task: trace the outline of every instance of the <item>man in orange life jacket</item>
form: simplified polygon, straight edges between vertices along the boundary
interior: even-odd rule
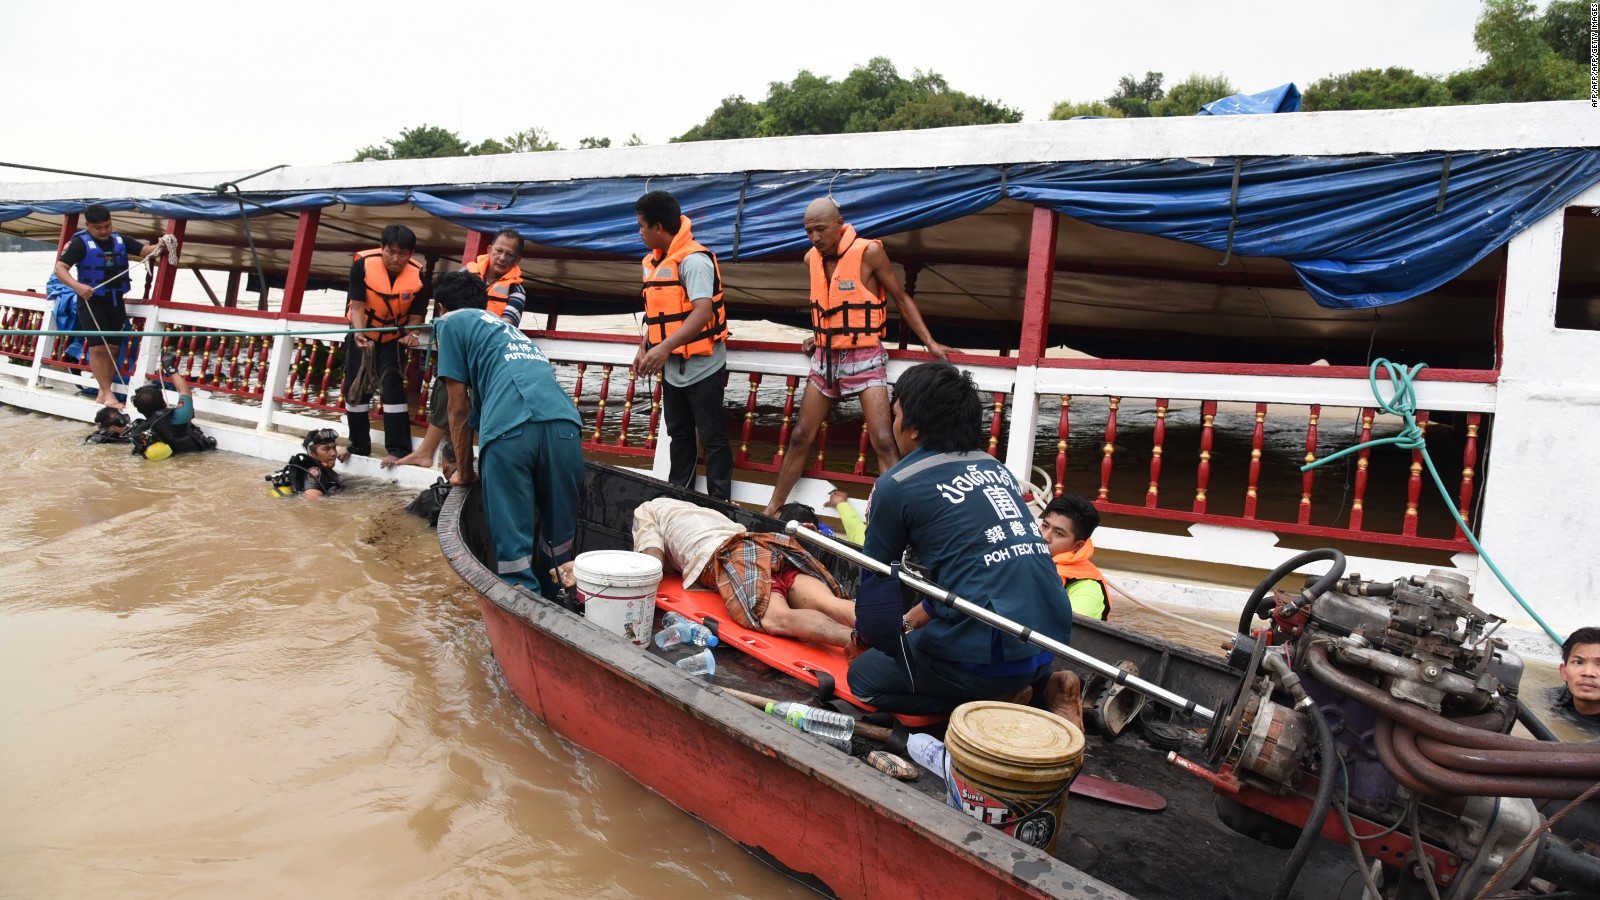
[[[131,262],[150,257],[161,249],[159,242],[146,247],[140,242],[115,232],[108,207],[95,203],[84,210],[85,229],[75,233],[63,248],[54,267],[56,278],[76,293],[79,299],[78,329],[117,332],[124,330],[126,315],[122,297],[132,287],[127,271]],[[97,402],[114,409],[123,408],[112,389],[114,362],[113,342],[120,350],[121,338],[102,338],[87,339],[90,369],[99,387]],[[78,270],[76,280],[69,271],[74,267]]]
[[[865,427],[878,459],[880,473],[888,470],[901,459],[890,426],[885,337],[887,297],[892,297],[906,322],[931,354],[944,360],[949,350],[931,337],[913,298],[902,288],[880,241],[859,238],[852,227],[844,223],[838,205],[830,198],[820,198],[807,206],[803,226],[813,246],[807,253],[814,334],[802,343],[802,351],[811,354],[810,375],[798,421],[765,513],[774,515],[799,479],[813,443],[834,402],[860,394]]]
[[[1051,500],[1042,514],[1040,526],[1058,572],[1062,579],[1074,612],[1090,618],[1108,620],[1110,606],[1103,575],[1092,560],[1095,548],[1090,538],[1100,522],[1099,513],[1090,501],[1076,495],[1064,494]]]
[[[420,325],[426,312],[424,272],[420,264],[412,259],[416,241],[415,235],[406,225],[390,224],[383,229],[380,248],[357,253],[350,269],[346,316],[352,329]],[[368,354],[373,354],[372,367],[379,381],[386,449],[391,457],[404,457],[412,451],[410,416],[399,355],[400,346],[416,347],[417,337],[394,332],[364,332],[351,334],[345,344],[343,391],[349,434],[349,452],[356,455],[371,456],[371,439],[369,422],[370,393],[354,397],[352,390]]]
[[[660,373],[670,459],[669,482],[692,489],[698,457],[695,437],[705,447],[707,494],[717,499],[730,500],[733,458],[724,423],[722,403],[726,377],[726,323],[719,266],[713,253],[693,239],[690,220],[682,214],[678,200],[666,191],[652,191],[641,196],[635,206],[640,236],[650,252],[643,260],[643,292],[645,303],[645,333],[634,363],[636,373],[646,377]]]
[[[494,234],[487,252],[466,263],[461,270],[479,276],[487,286],[487,311],[500,317],[514,328],[519,328],[526,301],[520,264],[525,241],[515,229],[504,228]],[[398,457],[387,457],[379,463],[384,468],[400,465],[432,467],[439,447],[448,436],[447,401],[442,379],[436,378],[429,395],[428,412],[429,423],[421,444],[410,454]]]

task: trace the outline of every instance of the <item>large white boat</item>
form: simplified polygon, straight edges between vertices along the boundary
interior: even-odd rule
[[[1528,612],[1513,602],[1449,515],[1456,508],[1531,606],[1560,633],[1587,624],[1586,590],[1600,581],[1600,560],[1589,552],[1590,466],[1600,427],[1585,411],[1600,393],[1600,127],[1585,102],[1359,112],[1060,122],[410,161],[379,161],[269,170],[0,184],[0,229],[64,242],[90,201],[108,204],[120,231],[148,241],[171,233],[182,246],[178,266],[162,263],[131,310],[147,339],[125,360],[127,377],[142,382],[161,345],[179,351],[223,447],[278,459],[293,437],[338,411],[340,333],[251,335],[339,327],[340,319],[305,313],[306,291],[342,285],[352,252],[372,247],[383,224],[407,223],[435,272],[481,252],[490,233],[509,226],[525,236],[530,332],[562,367],[584,414],[592,454],[661,473],[667,466],[650,385],[631,373],[636,337],[591,331],[588,316],[637,309],[640,247],[631,202],[648,189],[672,190],[723,265],[732,329],[727,407],[737,446],[736,500],[762,503],[792,423],[806,364],[794,343],[746,340],[754,321],[806,324],[804,204],[830,194],[862,235],[881,239],[938,337],[992,398],[990,449],[1042,493],[1065,490],[1095,498],[1107,521],[1095,539],[1121,587],[1151,599],[1235,609],[1233,591],[1309,546],[1339,546],[1364,577],[1386,579],[1433,566],[1466,576],[1482,609],[1506,617],[1520,650],[1551,654]],[[0,401],[87,420],[94,407],[69,389],[89,380],[49,337],[0,335]],[[1451,496],[1439,498],[1415,451],[1384,446],[1306,474],[1299,465],[1402,426],[1377,408],[1366,365],[1377,358],[1430,366],[1416,378],[1417,420]],[[843,417],[824,436],[795,497],[818,505],[830,481],[864,498],[875,468],[858,422]],[[0,324],[13,331],[47,326],[40,278],[0,290]],[[905,343],[903,327],[890,375],[928,356]],[[413,384],[425,390],[427,356],[417,355]]]

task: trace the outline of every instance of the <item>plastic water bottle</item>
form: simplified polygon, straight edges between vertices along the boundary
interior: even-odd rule
[[[708,680],[712,678],[716,667],[715,658],[711,650],[707,648],[686,658],[676,661],[675,665],[682,670],[692,675],[702,675]]]
[[[674,611],[669,611],[664,614],[662,621],[662,625],[663,629],[668,629],[680,623],[692,623],[692,620]]]
[[[680,617],[678,622],[667,624],[654,637],[655,645],[662,650],[684,643],[690,643],[700,646],[716,647],[719,640],[706,626],[688,621]],[[674,616],[675,612],[667,615]]]
[[[767,703],[765,711],[770,715],[783,719],[792,726],[818,737],[829,744],[849,753],[855,722],[850,716],[830,710],[818,709],[794,702]]]
[[[931,734],[916,733],[908,736],[906,745],[907,755],[916,763],[941,778],[947,778],[948,766],[948,753],[943,743]]]

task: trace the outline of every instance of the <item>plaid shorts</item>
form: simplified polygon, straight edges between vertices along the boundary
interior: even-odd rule
[[[887,386],[887,351],[880,342],[878,346],[840,350],[829,350],[819,345],[813,350],[810,367],[809,383],[829,399],[837,400],[853,396],[873,387]]]

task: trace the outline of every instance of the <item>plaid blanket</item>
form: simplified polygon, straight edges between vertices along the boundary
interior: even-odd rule
[[[746,532],[730,538],[719,547],[712,558],[716,588],[724,600],[729,614],[742,625],[753,630],[762,631],[760,623],[770,601],[773,574],[789,567],[821,580],[836,597],[842,591],[828,570],[793,539],[783,534]]]

